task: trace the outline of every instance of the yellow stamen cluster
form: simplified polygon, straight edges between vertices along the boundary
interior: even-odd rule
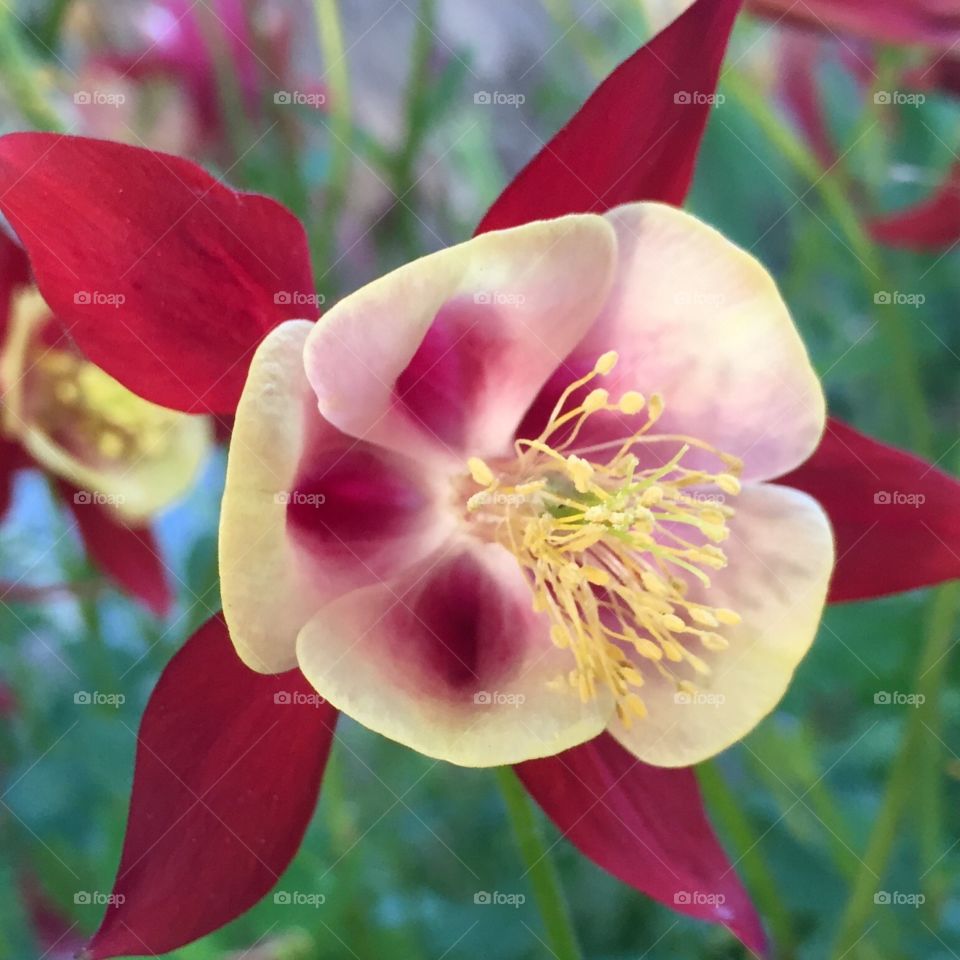
[[[36,357],[30,376],[35,379],[32,416],[50,436],[67,438],[94,457],[110,462],[130,461],[162,457],[169,449],[179,415],[146,401],[132,393],[98,367],[65,350],[49,350]]]
[[[62,444],[85,460],[111,464],[160,458],[167,454],[183,416],[136,396],[98,367],[66,348],[45,346],[39,336],[50,317],[49,309],[36,289],[29,288],[19,292],[11,306],[10,329],[0,357],[0,385],[2,389],[3,429],[11,437],[20,438],[27,429],[38,430],[56,444]]]
[[[556,684],[576,691],[585,703],[607,687],[625,724],[647,713],[638,691],[645,683],[644,670],[655,669],[684,692],[695,692],[694,685],[676,670],[703,676],[710,671],[706,662],[688,648],[693,640],[707,651],[722,651],[729,643],[719,630],[740,622],[735,612],[688,599],[691,578],[709,588],[709,571],[722,569],[728,561],[720,545],[729,535],[727,523],[734,512],[724,500],[739,493],[741,461],[691,437],[649,433],[664,412],[663,398],[628,390],[612,403],[607,389],[595,388],[576,403],[570,398],[596,378],[611,373],[618,356],[612,351],[600,357],[590,374],[572,383],[561,395],[543,432],[535,440],[517,440],[514,460],[492,466],[474,457],[467,463],[472,480],[483,489],[468,499],[468,511],[476,531],[508,548],[528,574],[534,594],[534,609],[550,616],[553,644],[572,653],[574,665]],[[640,427],[624,438],[583,448],[576,445],[585,420],[599,412],[633,418],[645,413]],[[719,464],[715,473],[683,465],[692,449],[708,452]],[[673,455],[656,456],[663,448]]]

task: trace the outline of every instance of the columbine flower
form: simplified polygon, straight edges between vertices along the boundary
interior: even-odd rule
[[[157,613],[165,612],[170,602],[155,546],[144,524],[190,488],[211,446],[210,419],[171,411],[140,398],[80,355],[29,278],[24,253],[6,238],[0,238],[2,251],[0,321],[0,442],[4,451],[0,480],[0,516],[8,504],[10,479],[15,470],[37,465],[57,480],[92,557],[125,588],[139,595]],[[81,300],[95,295],[80,291]]]
[[[475,720],[532,743],[522,717],[547,717],[538,746],[611,721],[633,751],[657,750],[641,737],[681,706],[659,668],[700,678],[683,652],[697,656],[740,692],[723,713],[722,735],[680,713],[689,741],[666,737],[676,759],[747,728],[774,701],[805,641],[791,607],[817,617],[820,601],[799,602],[776,582],[812,584],[825,530],[818,508],[786,486],[811,493],[830,515],[839,547],[830,600],[864,599],[960,576],[960,484],[933,466],[831,419],[816,452],[777,484],[769,483],[816,442],[822,414],[818,388],[779,299],[755,263],[694,220],[653,207],[629,205],[606,218],[557,219],[648,199],[679,205],[686,195],[709,107],[679,94],[712,91],[739,0],[698,0],[681,18],[612,73],[568,124],[513,181],[482,220],[481,232],[539,222],[413,263],[336,306],[320,327],[290,317],[316,318],[307,242],[296,220],[269,199],[235,193],[180,158],[80,138],[22,134],[0,138],[0,207],[28,248],[39,286],[89,358],[141,395],[173,409],[231,415],[246,395],[231,456],[228,504],[236,530],[261,528],[268,536],[242,543],[266,576],[248,582],[253,605],[270,604],[278,644],[260,632],[241,637],[247,657],[288,673],[256,674],[236,657],[222,617],[214,616],[189,639],[163,672],[142,720],[127,833],[111,904],[88,949],[89,960],[176,949],[238,916],[269,890],[296,852],[313,811],[338,714],[297,670],[296,637],[323,599],[343,595],[384,603],[383,589],[408,588],[418,563],[427,575],[393,610],[405,632],[368,631],[365,658],[314,623],[302,651],[336,647],[324,664],[303,661],[315,683],[343,651],[380,685],[343,687],[374,721],[378,699],[415,733],[421,705],[450,728],[472,704],[436,692],[471,685],[462,663],[520,678],[516,658],[540,635],[543,662],[514,689],[539,696],[503,718],[510,689],[479,690]],[[595,482],[609,495],[606,468],[656,411],[655,422],[634,446],[639,478],[664,443],[685,453],[675,468],[704,474],[702,487],[645,475],[647,536],[662,544],[678,534],[706,553],[725,552],[725,569],[682,570],[691,587],[674,603],[665,578],[659,584],[677,619],[722,638],[707,642],[668,619],[659,629],[680,660],[638,658],[646,717],[618,727],[613,693],[595,678],[596,698],[581,702],[574,649],[552,644],[548,611],[534,611],[531,582],[502,539],[537,496],[544,521],[562,538],[575,513],[548,507],[548,495]],[[570,750],[517,765],[519,779],[570,842],[609,873],[682,913],[725,924],[753,950],[763,952],[763,928],[706,818],[693,769],[644,764],[606,732]],[[540,438],[564,389],[598,369],[596,378],[578,388],[555,417],[588,406],[544,441],[575,474],[568,483],[522,441]],[[73,301],[77,277],[128,297],[120,312]],[[250,465],[264,485],[255,492],[240,472],[241,434],[272,459]],[[878,496],[882,489],[923,492],[926,512]],[[657,517],[687,494],[707,497],[681,504],[701,526]],[[620,541],[597,513],[588,522],[605,534],[571,560]],[[327,611],[361,623],[370,613],[332,598]],[[649,246],[661,224],[678,223],[678,242]],[[569,449],[559,450],[577,421],[596,403],[607,392]],[[573,562],[574,590],[601,566]],[[238,550],[228,548],[233,586],[246,564]],[[323,511],[352,497],[369,510]],[[438,662],[397,655],[406,650],[440,652]],[[779,608],[761,642],[747,635]],[[598,603],[620,582],[592,583]],[[456,632],[461,641],[451,649],[433,641]],[[607,612],[593,638],[617,625]],[[708,903],[683,893],[717,890]],[[684,434],[688,441],[654,441],[660,434]],[[441,682],[424,695],[424,673]],[[566,241],[549,250],[544,232]],[[703,528],[729,538],[709,543]],[[270,594],[281,584],[287,607]]]
[[[37,289],[28,286],[14,295],[0,354],[0,425],[7,439],[21,443],[32,459],[53,474],[99,497],[129,523],[137,523],[149,518],[188,492],[211,446],[211,426],[207,418],[174,412],[141,399],[77,353],[66,338]]]
[[[654,763],[687,766],[739,739],[774,706],[815,634],[833,561],[830,528],[819,507],[804,494],[766,483],[801,463],[817,445],[824,423],[824,402],[808,359],[773,283],[758,263],[691,216],[666,206],[639,204],[492,233],[416,262],[349,296],[315,325],[294,320],[275,329],[257,350],[237,413],[222,513],[220,559],[225,616],[239,654],[256,671],[277,672],[298,664],[321,695],[363,724],[432,756],[471,766],[505,764],[558,752],[608,730],[636,756]],[[715,713],[687,708],[700,695],[717,701]]]

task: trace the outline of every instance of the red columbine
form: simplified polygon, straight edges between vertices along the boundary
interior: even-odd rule
[[[575,297],[594,297],[583,312],[601,311],[608,295],[570,292],[557,306],[557,355],[535,376],[559,388],[515,432],[542,457],[563,456],[565,467],[545,477],[540,458],[489,447],[485,431],[503,418],[474,419],[483,379],[470,361],[444,366],[442,381],[422,377],[445,343],[430,315],[382,329],[379,341],[349,323],[353,309],[375,321],[378,292],[393,311],[407,312],[433,280],[408,271],[414,296],[395,297],[396,274],[335,306],[326,325],[293,322],[290,303],[315,303],[302,227],[271,200],[234,193],[182,160],[124,146],[67,137],[19,134],[0,139],[0,205],[28,251],[39,288],[88,356],[147,399],[181,410],[233,414],[243,393],[230,470],[259,450],[271,458],[259,469],[278,472],[265,487],[273,519],[246,561],[225,531],[226,586],[256,570],[256,557],[290,559],[289,522],[308,561],[335,547],[315,509],[322,493],[356,493],[355,474],[337,488],[337,462],[323,456],[332,431],[292,429],[285,410],[322,429],[316,406],[341,435],[370,428],[381,410],[392,427],[377,433],[376,466],[398,467],[403,482],[377,485],[378,502],[392,504],[374,531],[387,556],[422,551],[433,524],[406,524],[410,510],[435,494],[402,470],[405,452],[423,447],[423,434],[397,419],[390,386],[407,377],[407,412],[428,417],[434,433],[457,440],[460,517],[469,525],[483,519],[500,540],[513,529],[496,497],[535,496],[545,524],[529,526],[534,551],[578,510],[585,517],[615,481],[648,465],[565,456],[543,434],[568,412],[567,428],[588,416],[642,416],[665,416],[698,395],[702,383],[659,402],[632,375],[612,390],[593,382],[615,371],[613,351],[629,352],[620,336],[578,355],[582,336],[564,320]],[[252,655],[282,650],[273,671],[298,662],[289,640],[329,597],[290,592],[299,605],[276,611],[278,646],[271,646],[269,629],[244,616],[239,588],[228,616],[247,635],[230,637],[217,617],[191,638],[162,675],[142,722],[127,837],[115,887],[123,899],[109,909],[88,950],[92,958],[171,950],[226,923],[268,891],[296,851],[313,807],[337,715],[332,706],[318,700],[299,669],[273,675],[251,672],[234,654],[231,639]],[[681,18],[612,74],[571,121],[510,185],[483,221],[482,232],[647,201],[680,204],[687,192],[708,107],[680,93],[713,91],[738,0],[699,0]],[[656,767],[637,760],[608,733],[560,753],[519,763],[517,775],[571,842],[612,874],[681,912],[727,924],[750,948],[763,950],[763,929],[704,817],[693,770]],[[814,495],[833,521],[839,558],[830,589],[833,600],[873,596],[960,576],[960,560],[951,545],[960,537],[960,485],[931,466],[833,422],[809,460],[776,483]],[[697,614],[667,593],[674,612],[658,609],[663,629],[678,631],[698,618],[717,654],[738,612],[690,593]],[[490,609],[434,606],[431,610],[455,633],[497,642],[504,635],[483,619]],[[118,327],[116,314],[72,301],[77,275],[97,290],[124,292],[127,308]],[[567,583],[609,590],[616,567],[590,561]],[[726,496],[746,487],[732,459],[716,470],[697,465]],[[358,549],[369,538],[371,521],[358,511],[337,516]],[[711,330],[704,314],[703,356],[720,351],[731,329]],[[333,364],[338,330],[366,363]],[[226,513],[253,509],[238,492],[249,477],[231,477]],[[696,517],[714,534],[738,518],[715,508]],[[331,662],[313,635],[308,669],[315,680]],[[755,480],[775,477],[810,450],[799,445]],[[915,509],[884,492],[924,493],[927,509],[920,523]],[[558,401],[566,385],[590,388],[569,411]],[[569,502],[551,511],[543,498],[559,494],[561,472]],[[577,668],[572,681],[577,693],[600,683]],[[650,510],[676,494],[672,487],[635,506]],[[532,370],[549,352],[532,350],[517,369]],[[518,405],[533,400],[530,387],[514,377]],[[592,634],[630,623],[607,614]],[[323,590],[315,571],[304,565],[307,587]],[[556,636],[577,626],[560,612]],[[645,586],[654,595],[671,584],[651,578]],[[289,582],[272,577],[261,585],[266,593]],[[377,568],[368,590],[397,566]],[[314,342],[302,367],[298,358],[307,336]],[[690,890],[715,893],[707,899],[680,895]],[[592,216],[584,230],[606,235]],[[719,454],[750,454],[711,443]],[[464,571],[447,570],[447,583],[455,584]],[[534,224],[527,233],[563,228]],[[430,402],[434,384],[445,405]],[[301,477],[292,465],[312,467]]]

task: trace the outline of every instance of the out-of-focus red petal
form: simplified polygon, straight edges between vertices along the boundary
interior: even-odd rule
[[[601,212],[630,201],[653,200],[679,205],[685,199],[693,174],[697,152],[708,117],[730,31],[742,0],[697,0],[679,18],[626,61],[603,82],[571,120],[512,181],[484,217],[476,233],[516,226],[533,220],[553,218],[572,213]]]
[[[879,3],[874,0],[750,0],[749,7],[754,13],[779,22],[798,24],[833,34],[850,33],[870,39],[900,44],[928,44],[938,46],[949,46],[960,40],[960,7],[952,0],[885,0]]]
[[[869,228],[875,240],[888,246],[916,250],[939,250],[951,246],[960,239],[960,164],[956,164],[941,187],[928,199],[912,207],[874,220]]]
[[[690,768],[658,768],[639,762],[605,733],[590,742],[557,755],[520,764],[514,768],[527,789],[568,840],[597,865],[624,882],[680,913],[727,926],[748,948],[762,955],[766,950],[766,940],[759,917],[706,817],[694,771]]]
[[[4,517],[11,504],[13,477],[16,471],[30,466],[30,460],[21,446],[17,443],[0,436],[0,521]]]
[[[796,121],[823,167],[827,169],[833,166],[837,158],[817,84],[817,68],[820,62],[822,38],[791,30],[782,39],[780,50],[781,58],[780,79],[782,95],[793,113]]]
[[[221,615],[206,623],[169,662],[148,704],[140,727],[130,811],[122,857],[113,891],[116,897],[87,949],[90,960],[121,956],[162,954],[200,938],[245,912],[273,886],[296,852],[313,812],[338,716],[334,708],[319,701],[298,671],[270,676],[253,673],[237,658]]]
[[[9,319],[12,295],[16,289],[29,283],[29,265],[25,251],[0,228],[0,346],[5,338]]]
[[[160,549],[149,527],[131,527],[123,523],[107,508],[77,497],[78,490],[65,482],[58,482],[62,497],[74,516],[80,536],[90,560],[123,591],[139,599],[156,615],[161,617],[168,614],[173,602],[173,594]]]
[[[831,420],[820,447],[804,465],[776,482],[808,492],[820,502],[832,521],[837,542],[837,562],[829,598],[833,602],[866,599],[926,586],[960,577],[960,482],[913,455],[871,439],[839,421]]]
[[[54,134],[18,133],[0,137],[0,206],[26,248],[39,287],[49,305],[89,359],[139,395],[167,407],[195,412],[233,413],[252,353],[266,331],[290,317],[315,317],[314,292],[305,233],[299,221],[278,203],[262,196],[236,193],[187,160],[117,143]]]

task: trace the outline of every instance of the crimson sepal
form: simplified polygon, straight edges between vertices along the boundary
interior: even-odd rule
[[[210,933],[249,909],[273,886],[296,853],[313,812],[334,733],[337,711],[315,696],[298,670],[271,676],[253,673],[237,657],[221,615],[216,615],[194,634],[163,671],[141,721],[127,831],[111,901],[101,926],[86,949],[89,960],[123,956],[164,954]]]
[[[38,287],[54,313],[86,357],[140,396],[176,410],[225,414],[234,412],[252,353],[267,330],[292,317],[315,318],[317,314],[307,241],[302,225],[288,210],[269,198],[236,192],[185,159],[117,143],[56,134],[14,133],[0,138],[0,207],[26,249]]]
[[[512,181],[484,217],[476,233],[516,226],[524,223],[576,213],[601,212],[627,202],[650,200],[679,205],[685,200],[692,178],[698,149],[711,108],[726,47],[742,0],[697,0],[680,17],[622,64],[602,83],[569,122]]]
[[[515,770],[527,790],[570,842],[606,872],[679,913],[727,926],[747,947],[762,956],[766,950],[766,939],[758,916],[733,867],[715,835],[704,810],[697,780],[692,768],[672,769],[650,766],[637,760],[606,733],[597,738],[561,754],[516,765]]]
[[[831,602],[867,599],[930,585],[960,577],[960,482],[918,457],[875,440],[838,421],[831,419],[820,447],[804,465],[776,482],[802,490],[817,498],[830,517],[837,543],[837,561],[829,596]]]

